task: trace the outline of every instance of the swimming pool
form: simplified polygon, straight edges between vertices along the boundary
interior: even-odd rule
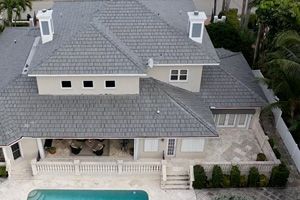
[[[148,200],[148,195],[145,191],[137,190],[34,190],[29,193],[27,200]]]

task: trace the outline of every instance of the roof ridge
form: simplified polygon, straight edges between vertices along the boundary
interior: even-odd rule
[[[171,94],[164,89],[156,86],[159,90],[163,91],[168,97],[174,101],[182,108],[198,121],[202,124],[210,131],[214,134],[217,132],[212,128],[211,124],[201,118],[203,117],[201,116],[190,108],[190,107],[185,105],[184,102],[177,98],[172,96]],[[149,78],[153,81],[157,82],[161,84],[164,84],[165,86],[172,87],[178,89],[182,89],[168,84],[167,84],[152,78]],[[187,92],[191,94],[191,95],[195,95],[197,97],[194,93],[187,90],[184,91]],[[184,90],[183,88],[182,90]]]
[[[99,21],[96,25],[95,21],[95,17],[93,20],[94,24],[90,24],[94,29],[98,30],[99,33],[112,44],[124,55],[140,69],[143,71],[146,70],[141,68],[143,66],[142,62],[137,55],[133,52],[132,52],[130,48],[129,48],[125,45],[123,43],[119,38],[115,36],[113,32],[108,29],[110,28],[108,28],[100,22]],[[118,43],[116,41],[117,39]]]
[[[219,68],[227,74],[234,79],[243,86],[250,92],[257,97],[263,102],[266,102],[263,98],[254,91],[241,81],[233,75],[230,73],[226,71],[226,70],[219,66]],[[235,56],[238,55],[237,53]]]

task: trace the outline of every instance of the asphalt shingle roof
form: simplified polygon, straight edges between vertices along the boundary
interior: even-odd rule
[[[144,67],[140,63],[129,56],[123,50],[108,37],[97,30],[96,27],[90,26],[85,27],[83,31],[79,33],[67,43],[57,50],[45,61],[38,67],[34,68],[29,72],[32,74],[46,75],[69,74],[144,74]]]
[[[265,98],[251,71],[251,69],[242,54],[233,52],[223,49],[217,49],[221,62],[219,66],[203,66],[201,85],[200,92],[198,93],[199,97],[203,99],[208,105],[218,108],[229,108],[258,107],[265,106],[266,104]]]
[[[148,137],[174,137],[217,136],[214,125],[205,121],[202,116],[190,111],[189,105],[183,107],[181,97],[191,94],[184,90],[180,91],[180,96],[170,96],[176,91],[176,87],[165,85],[151,78],[140,79],[140,95],[92,95],[84,96],[80,95],[74,96],[64,96],[38,95],[35,78],[20,76],[1,93],[0,101],[6,121],[3,121],[1,125],[5,126],[13,122],[15,129],[15,136],[64,138],[125,138]],[[11,137],[10,132],[3,130],[0,145],[6,145]],[[212,115],[209,109],[202,108],[209,117],[212,123]]]

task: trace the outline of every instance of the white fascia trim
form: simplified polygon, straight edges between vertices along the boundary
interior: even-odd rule
[[[41,74],[43,75],[35,74],[28,74],[29,77],[144,77],[148,75],[146,74],[55,74],[47,75]]]
[[[157,67],[162,66],[168,66],[166,67],[175,66],[204,66],[205,65],[205,66],[209,65],[213,65],[216,66],[221,64],[219,63],[212,63],[208,64],[157,64],[152,65],[155,67],[156,65]]]

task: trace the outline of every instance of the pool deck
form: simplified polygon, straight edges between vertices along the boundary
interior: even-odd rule
[[[99,177],[83,176],[75,177],[77,176],[55,177],[55,178],[47,176],[43,176],[45,177],[31,178],[19,180],[6,180],[0,184],[0,199],[11,200],[26,200],[29,192],[35,189],[78,189],[85,190],[83,189],[100,190],[143,190],[147,192],[149,196],[149,200],[196,200],[196,198],[194,190],[164,190],[160,189],[160,184],[159,177],[140,176],[120,177]]]

